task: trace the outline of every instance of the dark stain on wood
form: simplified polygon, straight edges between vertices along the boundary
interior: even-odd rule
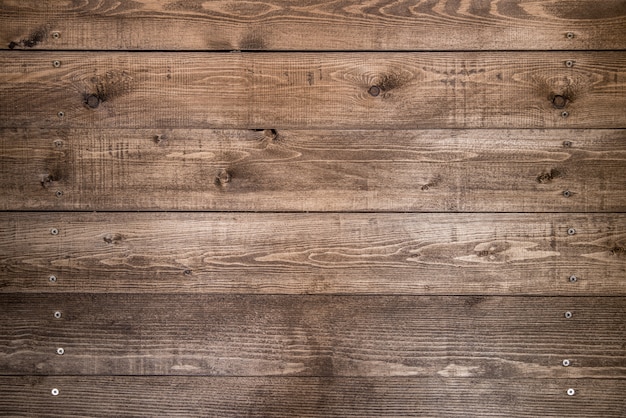
[[[48,36],[49,31],[48,26],[42,26],[34,31],[27,37],[20,40],[16,42],[14,41],[10,42],[8,46],[11,49],[15,49],[16,47],[29,48],[33,48],[43,42]]]
[[[552,168],[549,172],[545,172],[539,175],[536,179],[538,183],[549,183],[553,181],[555,179],[563,177],[564,173],[563,169]]]

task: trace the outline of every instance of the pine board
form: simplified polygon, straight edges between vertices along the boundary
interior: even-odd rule
[[[288,131],[153,129],[64,129],[0,128],[0,176],[4,179],[0,203],[2,210],[107,210],[330,211],[340,211],[597,212],[626,211],[626,130],[538,130]]]
[[[542,295],[626,295],[626,214],[399,214],[249,213],[24,213],[0,213],[0,292],[175,293],[335,294]],[[58,279],[53,283],[48,281],[50,274]],[[575,282],[569,282],[571,274],[579,279]],[[570,228],[574,229],[575,235],[567,235]]]
[[[76,2],[42,2],[35,0],[0,1],[0,18],[4,21],[0,33],[0,48],[33,49],[142,50],[450,50],[523,50],[626,49],[626,3],[622,0],[480,0],[438,0],[418,1],[382,0],[378,1],[328,0],[297,2],[286,0],[268,0],[261,2],[227,0],[207,1],[142,0],[119,2],[96,0]]]
[[[215,53],[36,52],[2,51],[0,70],[0,127],[86,128],[141,128],[334,129],[505,128],[626,128],[626,52],[442,52],[420,53]]]
[[[292,375],[333,377],[396,376],[432,377],[521,378],[626,377],[626,297],[558,297],[400,296],[172,295],[146,294],[68,294],[46,295],[0,294],[0,308],[4,312],[0,327],[0,369],[4,375],[197,375],[252,376]],[[562,366],[563,358],[572,362],[569,367]],[[57,347],[64,347],[64,355],[56,354]],[[574,315],[568,319],[564,313],[569,311]]]
[[[529,417],[588,417],[621,418],[626,412],[623,395],[626,390],[626,380],[572,379],[547,380],[519,379],[471,379],[457,378],[435,379],[387,377],[383,378],[318,378],[278,377],[256,378],[158,377],[0,377],[0,408],[9,416],[66,417],[146,417],[150,416],[211,417],[368,417],[392,416],[397,417]],[[568,396],[565,392],[571,387],[578,391],[575,396]],[[52,387],[60,390],[56,398],[50,395]]]

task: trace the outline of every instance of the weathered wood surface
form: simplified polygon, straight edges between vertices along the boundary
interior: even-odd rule
[[[0,69],[0,127],[172,128],[331,129],[500,128],[626,128],[626,52],[558,52],[364,53],[194,53],[31,52],[3,51]],[[573,67],[565,65],[571,59]]]
[[[354,0],[299,2],[287,0],[272,0],[258,2],[235,0],[201,1],[146,0],[119,2],[96,0],[73,2],[47,2],[43,6],[39,0],[4,1],[0,1],[0,48],[32,49],[177,50],[522,50],[626,49],[626,3],[622,0],[515,0],[444,0],[410,1],[390,0],[362,2]]]
[[[112,129],[8,129],[0,129],[0,175],[3,179],[1,210],[182,210],[293,211],[476,211],[574,212],[626,211],[626,130],[465,130],[373,131],[283,131],[150,129],[146,130]]]
[[[433,379],[392,377],[376,378],[310,378],[288,377],[251,378],[181,377],[0,377],[0,409],[10,415],[46,417],[82,417],[86,416],[105,417],[179,416],[184,417],[336,417],[340,416],[371,417],[391,416],[438,417],[581,417],[623,418],[625,410],[624,399],[626,380],[580,379],[575,380],[493,379],[465,379],[461,378]],[[571,387],[578,391],[574,396],[567,396],[566,391]],[[52,387],[60,390],[56,398],[50,395]]]
[[[0,218],[0,292],[241,293],[295,294],[314,293],[481,295],[626,295],[626,214],[536,214],[386,214],[122,213],[1,213]],[[49,275],[56,276],[57,282],[48,282]],[[572,274],[579,279],[573,283],[568,280]],[[575,230],[575,235],[567,235],[570,228]],[[54,227],[59,235],[50,234]]]
[[[312,376],[392,376],[521,378],[626,377],[626,297],[544,297],[408,296],[353,296],[100,294],[68,294],[46,295],[1,294],[0,301],[3,317],[0,323],[0,369],[4,374],[81,375],[204,375],[245,376],[293,375]],[[563,358],[573,362],[569,367],[562,366]],[[64,347],[64,355],[56,354],[57,347]],[[568,319],[564,313],[569,311],[574,315]]]

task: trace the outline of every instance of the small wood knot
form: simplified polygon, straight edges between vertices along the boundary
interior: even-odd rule
[[[100,99],[95,95],[91,94],[93,95],[90,95],[86,98],[85,103],[87,106],[93,109],[97,108],[98,107],[100,103]]]
[[[154,143],[158,145],[161,145],[166,143],[168,138],[167,135],[163,134],[157,134],[159,135],[155,135],[153,138]]]
[[[264,135],[271,140],[276,140],[278,136],[277,131],[276,129],[268,129],[264,130]]]
[[[221,169],[218,173],[215,180],[216,185],[223,185],[229,183],[231,180],[231,176],[229,172],[225,169]]]
[[[561,109],[565,107],[567,103],[567,98],[561,95],[555,95],[552,101],[554,107],[558,109]]]
[[[369,88],[368,92],[371,96],[376,97],[380,94],[380,90],[381,91],[379,87],[374,85]]]

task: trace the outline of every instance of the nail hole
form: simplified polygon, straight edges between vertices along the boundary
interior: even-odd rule
[[[57,147],[62,147],[63,145],[63,141],[59,140],[55,140],[57,141],[54,141],[54,145]]]
[[[61,66],[61,62],[57,60],[55,60],[54,62],[53,60],[53,65],[55,68],[59,68]]]
[[[567,234],[569,235],[573,235],[576,234],[576,230],[574,228],[570,228],[567,230]]]
[[[574,66],[574,61],[569,60],[565,62],[566,67],[571,68]]]
[[[53,227],[50,231],[51,235],[58,235],[59,231],[58,229],[54,228]]]
[[[56,311],[55,313],[54,311],[54,316],[56,319],[60,319],[62,315],[60,311]]]
[[[374,97],[378,96],[380,93],[380,88],[377,86],[371,86],[368,91],[369,94]]]
[[[56,191],[55,193],[56,197],[61,197],[63,196],[63,192],[61,191]]]
[[[566,367],[570,366],[570,361],[568,359],[564,359],[562,362],[562,364],[565,368]]]
[[[574,396],[576,392],[575,391],[573,388],[569,388],[567,391],[567,394],[570,396]]]
[[[563,190],[563,196],[567,198],[569,198],[571,196],[571,192],[569,190],[565,190],[564,192]]]
[[[569,278],[569,282],[573,283],[577,282],[578,279],[577,276],[573,275],[572,274]]]
[[[192,271],[190,270],[185,270],[184,273],[184,275],[190,276],[192,273]]]
[[[54,397],[55,396],[59,395],[59,390],[57,388],[53,388],[51,391],[51,393]]]
[[[568,148],[572,147],[572,142],[570,141],[564,141],[563,144],[564,147]]]
[[[566,35],[567,38],[569,39],[573,39],[575,37],[574,33],[570,32],[569,31]]]
[[[572,312],[568,311],[564,313],[564,315],[566,319],[571,319],[573,316]]]
[[[49,277],[49,281],[53,283],[57,282],[57,277],[54,275],[50,275]]]
[[[569,117],[569,112],[565,111],[564,110],[561,114],[562,117],[565,118]]]
[[[59,39],[60,37],[60,33],[58,32],[53,32],[52,34],[52,38],[55,39]]]
[[[59,355],[64,355],[64,348],[60,347],[58,349],[57,347],[56,353]]]
[[[58,112],[58,116],[59,118],[63,118],[65,114],[63,113],[65,112],[62,111]]]

